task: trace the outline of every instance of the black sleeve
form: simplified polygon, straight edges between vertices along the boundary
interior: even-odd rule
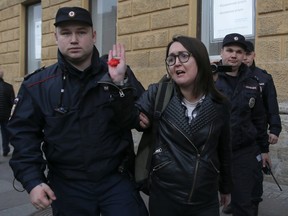
[[[262,153],[266,153],[269,152],[269,147],[267,129],[267,123],[265,109],[261,95],[260,88],[255,101],[255,105],[252,110],[252,116],[251,114],[252,121],[255,126],[257,130],[257,134],[256,141],[260,148]]]
[[[42,127],[43,123],[41,115],[38,108],[34,103],[32,98],[24,85],[22,85],[19,91],[17,98],[14,103],[14,111],[8,123],[8,130],[10,134],[10,142],[14,149],[12,157],[9,163],[14,173],[15,178],[22,183],[23,187],[29,192],[36,186],[42,182],[46,182],[46,178],[44,174],[44,171],[46,167],[46,162],[42,155],[41,146],[43,139]]]
[[[272,78],[271,75],[267,75],[268,77],[265,88],[263,90],[263,101],[266,109],[267,117],[267,121],[269,126],[268,130],[269,128],[270,133],[275,134],[273,135],[279,136],[280,133],[282,129],[280,116],[279,113],[279,108],[277,98],[277,94],[275,86]]]
[[[222,118],[223,124],[224,122],[219,139],[219,145],[218,152],[220,163],[220,172],[219,185],[219,189],[220,193],[224,194],[228,194],[231,193],[232,187],[232,178],[231,161],[232,149],[230,135],[230,128],[231,130],[230,122],[231,110],[231,106],[228,101],[223,105],[223,109],[222,111],[224,114]]]

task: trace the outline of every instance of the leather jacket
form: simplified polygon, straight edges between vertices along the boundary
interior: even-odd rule
[[[202,103],[196,106],[197,111],[197,115],[190,124],[185,114],[186,108],[182,103],[182,98],[175,89],[173,95],[166,108],[163,112],[160,118],[157,136],[152,156],[152,160],[150,169],[151,175],[151,184],[159,189],[169,197],[177,202],[189,204],[202,205],[214,199],[219,191],[224,194],[230,193],[232,184],[230,167],[231,161],[230,130],[230,112],[228,103],[215,101],[210,95],[206,95]],[[158,84],[152,84],[137,102],[139,109],[153,119],[153,111]]]

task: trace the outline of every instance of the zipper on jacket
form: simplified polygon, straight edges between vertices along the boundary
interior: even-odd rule
[[[207,142],[202,146],[201,151],[197,154],[196,163],[194,175],[192,188],[190,192],[188,201],[191,201],[195,188],[197,176],[199,165],[201,156],[201,152],[202,153],[211,134],[212,128],[212,123],[209,130],[209,132]],[[215,166],[214,165],[211,160],[210,160],[214,168],[217,170]]]
[[[123,90],[128,89],[134,89],[131,87],[118,88],[120,87],[115,84],[111,82],[100,81],[97,83],[110,85],[118,89],[120,97],[125,97],[125,94]]]
[[[154,155],[162,152],[162,148],[159,148],[155,150],[153,154]]]
[[[163,119],[163,120],[167,122],[180,132],[191,144],[195,150],[197,155],[196,158],[196,162],[194,174],[192,188],[189,195],[188,201],[190,201],[194,192],[196,182],[197,178],[198,169],[201,155],[200,153],[194,144],[180,129],[172,123],[170,121]]]
[[[125,95],[123,91],[121,91],[123,90],[119,88],[119,93],[120,97],[124,97]]]
[[[199,151],[198,150],[192,141],[181,131],[178,127],[168,120],[162,119],[167,122],[171,125],[186,138],[193,147],[195,149],[197,156],[199,153]]]
[[[194,174],[193,183],[189,196],[188,202],[191,201],[193,193],[194,193],[194,191],[196,183],[198,170],[200,160],[200,156],[202,155],[198,154],[197,153],[196,163],[195,170]]]
[[[160,164],[156,166],[152,169],[152,172],[154,172],[162,168],[171,163],[173,162],[171,161],[167,161],[165,162]]]
[[[210,162],[217,173],[219,174],[220,172],[216,167],[211,159]]]
[[[201,152],[202,152],[206,144],[203,145],[200,153],[194,144],[180,129],[172,123],[170,121],[163,119],[163,120],[167,122],[180,132],[191,144],[194,148],[197,154],[196,160],[195,171],[194,170],[193,184],[190,192],[188,201],[190,201],[192,198],[195,188],[197,177],[198,169],[200,161],[201,156]],[[210,137],[212,129],[212,125],[211,125],[208,136],[208,138]],[[215,165],[214,167],[216,168]]]
[[[208,135],[207,140],[203,146],[202,146],[200,154],[202,153],[205,147],[209,140],[211,133],[212,133],[213,123],[211,123],[210,126]]]

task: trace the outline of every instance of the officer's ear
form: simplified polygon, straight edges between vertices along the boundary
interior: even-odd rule
[[[58,27],[56,27],[54,32],[54,36],[57,44],[58,44],[58,36],[57,31],[58,33]]]
[[[56,32],[54,32],[54,36],[57,44],[58,44],[58,38]]]
[[[92,33],[93,35],[93,42],[96,43],[96,38],[97,34],[95,30],[94,29]]]

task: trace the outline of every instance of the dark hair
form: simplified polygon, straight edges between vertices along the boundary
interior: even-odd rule
[[[198,68],[198,72],[196,76],[195,83],[193,87],[193,94],[197,96],[201,96],[199,95],[204,94],[206,95],[210,93],[213,98],[219,100],[223,101],[223,96],[217,91],[214,85],[214,81],[213,79],[209,56],[206,48],[204,44],[199,40],[195,38],[184,36],[177,36],[173,37],[171,42],[168,44],[166,52],[166,58],[169,54],[169,51],[170,47],[174,42],[178,42],[182,44],[188,52],[190,52],[194,58],[197,64]],[[167,69],[168,71],[168,67],[166,67]]]

